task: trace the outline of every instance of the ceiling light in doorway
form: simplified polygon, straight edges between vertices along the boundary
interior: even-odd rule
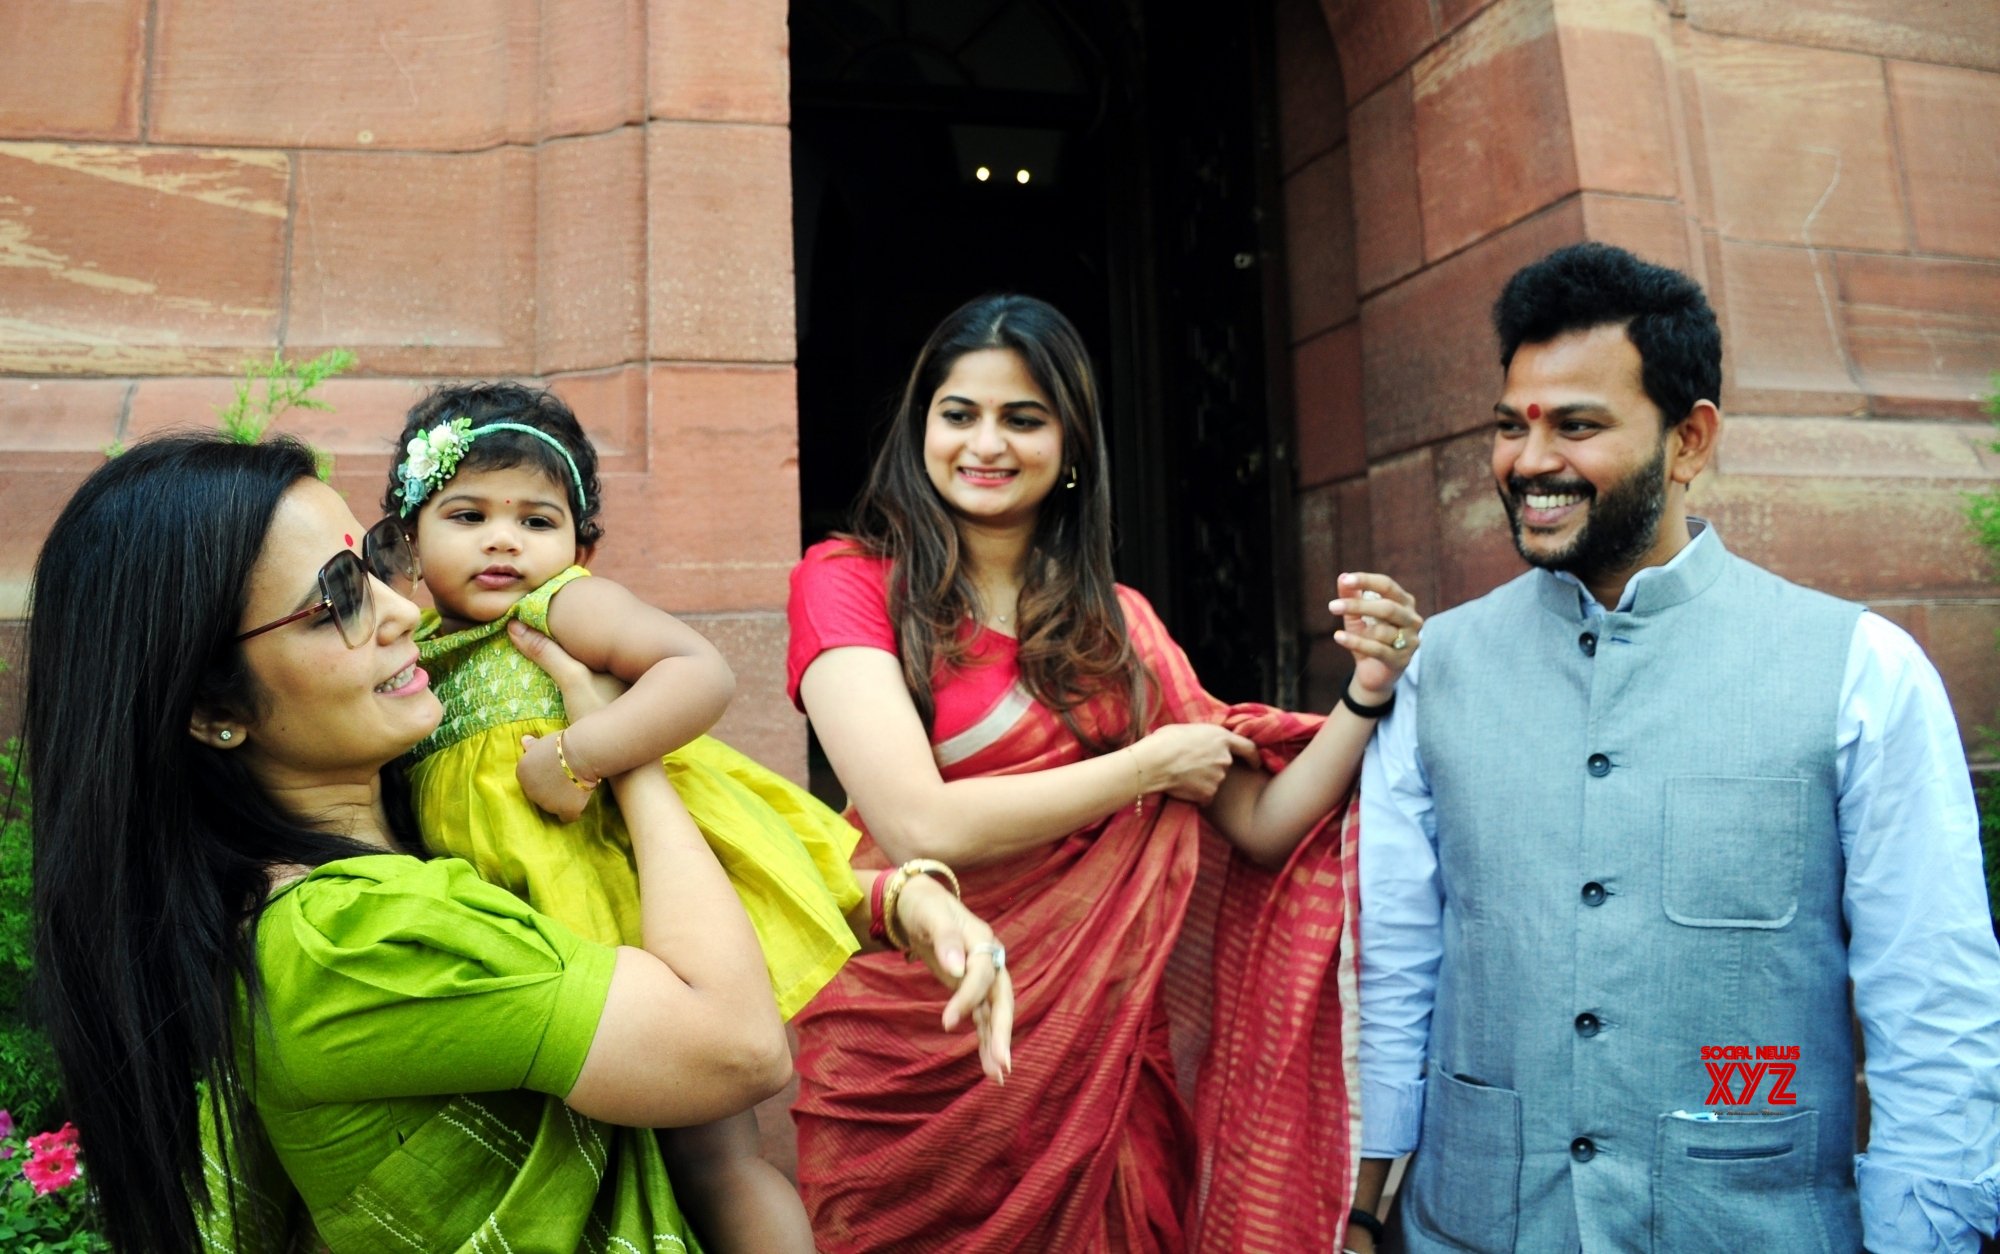
[[[989,167],[982,165],[977,168],[974,173],[975,178],[981,182],[985,182],[989,180],[991,176],[991,171]]]
[[[1016,182],[1024,185],[1030,182],[1031,175],[1029,170],[1023,168],[1016,171]]]

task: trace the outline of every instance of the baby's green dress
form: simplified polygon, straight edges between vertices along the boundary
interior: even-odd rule
[[[588,572],[574,565],[524,597],[499,619],[440,637],[436,613],[428,611],[416,634],[420,657],[446,713],[436,731],[412,750],[411,784],[418,823],[430,851],[465,858],[489,881],[506,888],[590,940],[609,945],[641,943],[638,888],[628,832],[607,787],[596,790],[580,819],[565,825],[529,802],[515,776],[523,735],[550,736],[568,725],[555,681],[512,645],[505,628],[512,617],[547,633],[549,605],[559,589]],[[848,861],[859,835],[851,825],[804,790],[712,737],[702,736],[663,759],[668,777],[741,898],[761,944],[778,1006],[787,1020],[827,982],[858,946],[844,917],[862,895]]]

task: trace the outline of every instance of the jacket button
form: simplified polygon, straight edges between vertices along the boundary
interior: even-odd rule
[[[1593,881],[1585,884],[1581,890],[1581,896],[1585,905],[1593,907],[1601,906],[1607,897],[1607,892],[1601,883]]]
[[[1593,1037],[1601,1031],[1601,1021],[1593,1014],[1587,1012],[1577,1015],[1574,1022],[1576,1032],[1583,1037]]]
[[[1590,1161],[1595,1156],[1596,1148],[1593,1141],[1587,1137],[1578,1137],[1570,1143],[1570,1154],[1574,1161],[1581,1163]]]
[[[1594,657],[1597,644],[1597,637],[1594,633],[1586,632],[1578,638],[1578,644],[1581,650],[1586,656]]]
[[[1589,774],[1594,777],[1601,778],[1609,774],[1611,769],[1610,759],[1604,753],[1593,753],[1587,760],[1587,769]]]

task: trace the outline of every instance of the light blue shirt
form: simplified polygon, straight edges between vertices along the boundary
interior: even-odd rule
[[[1872,1106],[1868,1151],[1855,1159],[1866,1246],[1872,1251],[1973,1251],[2000,1222],[2000,966],[1985,891],[1976,812],[1952,708],[1936,671],[1911,636],[1877,614],[1861,614],[1850,646],[1835,729],[1839,835],[1846,863],[1843,905],[1855,1006],[1865,1037],[1868,1091]],[[1435,811],[1416,745],[1421,651],[1399,682],[1396,710],[1382,722],[1367,749],[1362,772],[1360,1060],[1363,1156],[1393,1157],[1417,1148],[1424,1100],[1423,1069],[1443,945]],[[1618,609],[1630,608],[1634,589],[1712,539],[1705,527],[1665,566],[1639,571],[1628,583]],[[1572,575],[1552,573],[1575,586],[1586,614],[1606,612]]]

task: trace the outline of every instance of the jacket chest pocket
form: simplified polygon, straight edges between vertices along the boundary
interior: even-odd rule
[[[1670,921],[1689,927],[1777,929],[1789,924],[1797,912],[1804,853],[1808,784],[1804,778],[1703,776],[1669,778],[1664,789],[1663,908]]]

